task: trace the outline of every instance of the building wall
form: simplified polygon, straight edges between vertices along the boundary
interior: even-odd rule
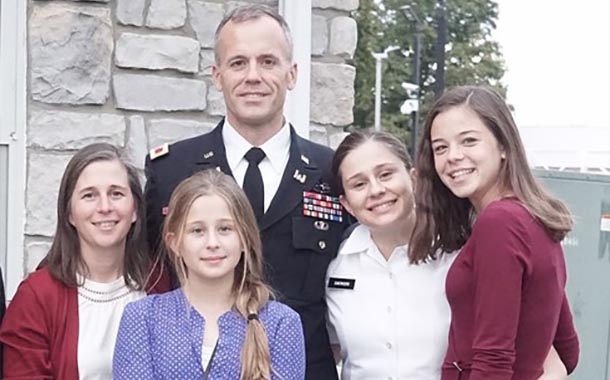
[[[28,0],[28,100],[25,249],[23,274],[33,270],[48,250],[55,227],[55,207],[60,178],[69,159],[76,150],[92,142],[105,141],[121,147],[139,169],[143,170],[145,155],[152,147],[210,131],[224,114],[223,95],[214,89],[210,78],[213,55],[214,30],[226,11],[242,3],[264,3],[277,8],[277,0],[240,1],[186,0],[142,0],[52,1]],[[311,122],[310,139],[335,147],[343,137],[343,127],[352,123],[355,69],[347,63],[353,57],[357,38],[356,23],[348,14],[358,7],[358,0],[312,0]]]

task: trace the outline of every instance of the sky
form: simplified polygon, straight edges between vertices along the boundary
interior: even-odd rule
[[[610,129],[610,0],[498,0],[499,8],[498,28],[494,33],[494,37],[501,45],[507,68],[503,82],[508,85],[508,100],[515,108],[515,118],[519,126],[545,126],[549,127],[582,126]]]

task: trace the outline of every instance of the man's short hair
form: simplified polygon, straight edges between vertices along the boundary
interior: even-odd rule
[[[241,6],[235,8],[226,14],[221,21],[218,26],[215,33],[215,45],[214,50],[216,63],[219,64],[218,48],[219,42],[219,36],[222,29],[228,22],[240,23],[259,19],[263,17],[269,17],[275,20],[281,27],[283,31],[285,39],[289,48],[288,55],[289,60],[292,61],[293,57],[293,42],[290,29],[286,21],[281,15],[271,8],[267,6],[259,4],[249,4]]]

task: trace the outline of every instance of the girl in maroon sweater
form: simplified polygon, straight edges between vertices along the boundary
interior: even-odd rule
[[[566,205],[548,194],[537,182],[528,166],[523,145],[507,105],[497,93],[486,88],[466,86],[452,89],[439,98],[428,115],[419,148],[417,163],[416,199],[417,221],[410,247],[411,260],[420,261],[435,257],[435,252],[449,252],[461,249],[447,276],[446,289],[452,313],[448,349],[442,369],[442,380],[535,380],[542,376],[545,358],[556,350],[569,373],[575,368],[579,355],[578,341],[565,293],[566,271],[563,253],[560,242],[572,228],[572,220]]]

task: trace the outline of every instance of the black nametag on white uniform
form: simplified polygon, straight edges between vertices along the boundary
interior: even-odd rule
[[[329,288],[348,289],[354,289],[355,285],[355,279],[340,278],[330,277],[329,279],[328,286]]]

